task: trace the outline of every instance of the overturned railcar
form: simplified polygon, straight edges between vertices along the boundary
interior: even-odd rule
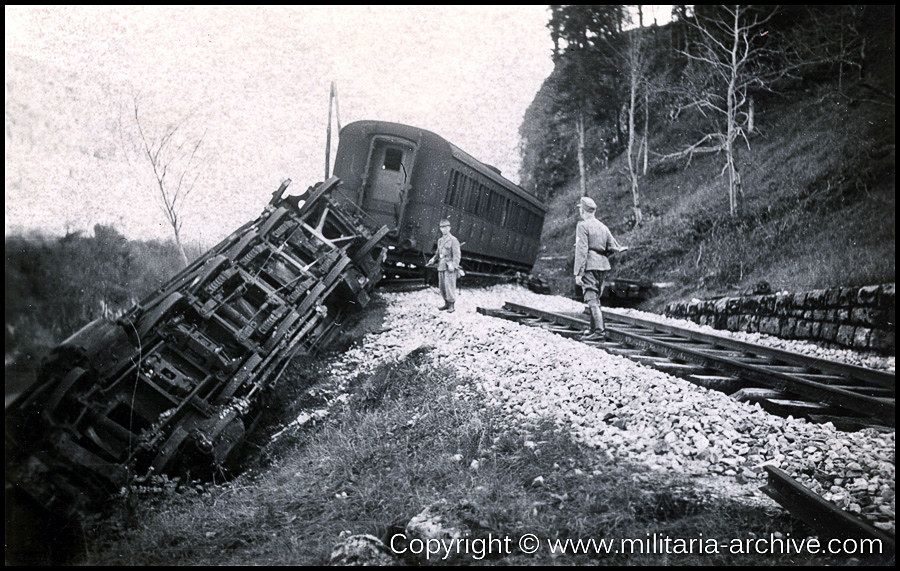
[[[95,510],[97,503],[135,478],[150,473],[207,472],[223,465],[232,456],[259,412],[255,405],[261,392],[275,383],[292,357],[325,344],[346,311],[366,306],[372,288],[380,280],[385,250],[380,243],[388,231],[333,194],[339,179],[332,178],[297,197],[284,197],[289,180],[281,185],[259,218],[243,226],[116,321],[95,320],[54,349],[44,366],[37,383],[6,408],[6,493],[25,494],[55,514],[71,517]]]
[[[334,172],[342,181],[337,192],[389,229],[385,276],[389,278],[416,278],[422,276],[425,263],[435,250],[440,218],[450,218],[454,233],[461,243],[462,262],[467,274],[489,276],[527,274],[531,271],[538,253],[546,206],[538,197],[503,177],[498,169],[479,161],[435,133],[415,127],[383,121],[359,121],[346,125],[341,131]]]

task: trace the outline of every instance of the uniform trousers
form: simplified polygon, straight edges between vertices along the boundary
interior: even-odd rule
[[[439,289],[442,296],[446,303],[455,303],[456,299],[456,294],[457,270],[447,271],[439,271],[438,274]]]

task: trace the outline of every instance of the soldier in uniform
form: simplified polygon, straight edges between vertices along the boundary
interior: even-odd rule
[[[450,233],[452,223],[447,219],[442,219],[439,225],[442,236],[438,240],[436,254],[428,261],[429,265],[437,264],[440,291],[445,303],[440,309],[452,314],[455,310],[456,292],[456,283],[460,265],[461,254],[459,240]]]
[[[591,329],[579,339],[586,341],[604,342],[606,334],[600,304],[600,294],[605,277],[611,268],[609,258],[613,254],[628,249],[619,245],[606,226],[595,217],[596,203],[588,197],[582,197],[578,204],[580,219],[576,228],[574,272],[576,284],[583,289],[583,298],[589,309],[591,318]]]

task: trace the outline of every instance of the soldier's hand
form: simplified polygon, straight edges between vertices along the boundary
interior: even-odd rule
[[[575,282],[578,287],[583,287],[583,276],[581,275],[576,275],[575,278]]]

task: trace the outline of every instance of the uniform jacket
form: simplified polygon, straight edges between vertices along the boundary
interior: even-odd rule
[[[581,275],[588,270],[610,270],[611,268],[608,256],[621,248],[606,226],[596,218],[589,218],[578,222],[576,229],[575,258],[574,265],[574,275]]]
[[[452,271],[457,270],[460,266],[461,254],[459,240],[450,233],[446,236],[442,236],[438,239],[436,256],[438,259],[437,271]]]

